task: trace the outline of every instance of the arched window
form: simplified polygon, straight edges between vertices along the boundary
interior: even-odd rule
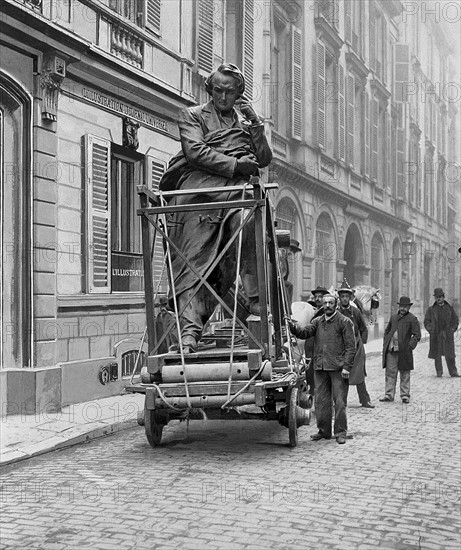
[[[383,285],[384,277],[384,251],[383,242],[381,237],[379,233],[375,233],[372,239],[371,246],[371,269],[370,284],[376,288],[384,288],[384,283]]]
[[[322,213],[317,220],[315,239],[315,285],[320,285],[328,288],[335,283],[334,263],[336,256],[336,241],[330,216],[326,213]]]
[[[292,238],[296,238],[296,207],[292,200],[288,198],[283,198],[277,206],[276,211],[277,227],[278,229],[289,230]]]

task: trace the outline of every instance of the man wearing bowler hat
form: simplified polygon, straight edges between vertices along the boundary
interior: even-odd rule
[[[434,304],[427,309],[424,320],[424,325],[430,336],[430,346],[428,358],[435,360],[436,377],[442,377],[443,371],[442,360],[442,356],[445,356],[448,370],[451,377],[459,377],[455,362],[455,357],[454,334],[458,327],[459,319],[454,309],[445,299],[443,288],[434,288],[434,294],[435,300]]]
[[[416,316],[409,312],[410,308],[413,304],[408,296],[401,296],[398,303],[399,307],[397,314],[392,314],[384,333],[383,350],[383,368],[385,368],[385,396],[379,400],[382,402],[390,402],[394,401],[398,371],[400,373],[400,396],[403,403],[409,403],[410,399],[410,376],[411,372],[414,368],[413,357],[413,351],[421,338],[420,324]]]

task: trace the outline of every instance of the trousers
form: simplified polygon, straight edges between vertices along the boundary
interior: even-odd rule
[[[184,310],[181,316],[181,337],[192,336],[197,342],[201,338],[205,324],[211,316],[218,302],[216,298],[206,286],[202,285],[200,288],[194,287],[187,290],[177,296],[179,311]],[[242,246],[240,272],[240,276],[243,288],[248,298],[258,298],[259,292],[256,261],[256,250],[254,232],[254,221],[252,218],[242,230]],[[234,214],[229,221],[229,225],[224,235],[224,242],[237,231],[242,219],[246,216],[246,212]],[[218,294],[223,298],[230,288],[224,288]],[[235,271],[233,275],[235,281]]]
[[[397,377],[398,373],[400,372],[400,398],[410,398],[410,379],[411,371],[399,371],[398,368],[398,352],[388,351],[386,357],[385,382],[385,396],[390,399],[394,399],[396,389]]]
[[[347,400],[349,385],[349,380],[343,378],[340,371],[336,371],[314,370],[315,388],[315,408],[317,420],[317,425],[319,432],[326,437],[331,437],[332,433],[332,400],[334,404],[334,436],[346,436],[347,432]]]
[[[456,366],[456,362],[455,357],[445,356],[446,360],[447,366],[450,376],[456,376],[458,372]],[[437,375],[443,375],[442,357],[443,356],[439,355],[435,358],[435,367]]]

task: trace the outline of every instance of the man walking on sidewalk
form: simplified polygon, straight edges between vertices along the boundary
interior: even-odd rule
[[[316,413],[319,432],[311,437],[312,440],[331,439],[332,431],[332,399],[334,403],[334,434],[338,444],[346,444],[347,428],[347,415],[346,411],[349,382],[349,376],[352,368],[355,352],[355,343],[353,323],[336,309],[337,299],[328,293],[323,300],[324,314],[314,319],[303,329],[290,321],[290,330],[297,338],[305,339],[314,335],[314,369]]]
[[[445,299],[443,288],[436,288],[434,291],[435,303],[427,309],[424,320],[424,325],[430,336],[430,346],[428,358],[435,360],[436,377],[442,377],[443,371],[442,360],[442,356],[445,356],[448,370],[451,377],[459,377],[455,361],[455,357],[454,334],[458,327],[459,319],[454,309]]]
[[[394,401],[398,371],[400,373],[400,395],[403,403],[409,403],[410,399],[410,378],[411,372],[414,368],[413,357],[413,351],[421,338],[420,324],[417,318],[409,312],[412,303],[409,297],[403,295],[398,302],[399,308],[398,313],[391,316],[384,333],[383,350],[382,356],[383,360],[383,368],[385,368],[385,396],[379,400],[382,402],[389,402]]]

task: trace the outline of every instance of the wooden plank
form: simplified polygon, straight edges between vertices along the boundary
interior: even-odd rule
[[[143,207],[137,210],[137,214],[141,215],[145,214],[150,215],[166,213],[170,213],[178,211],[184,212],[189,211],[216,210],[222,209],[245,208],[249,209],[256,205],[259,206],[263,206],[265,202],[264,199],[252,200],[227,201],[225,202],[202,203],[183,205],[177,205],[161,207]]]

